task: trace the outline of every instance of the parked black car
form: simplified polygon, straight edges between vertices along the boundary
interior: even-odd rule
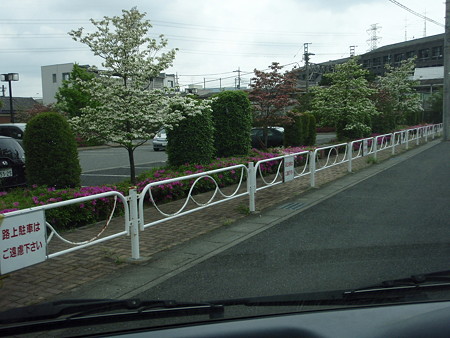
[[[268,127],[268,133],[267,148],[274,147],[278,147],[283,146],[284,140],[284,129],[281,127]],[[264,148],[264,143],[263,130],[262,126],[257,128],[252,128],[251,133],[251,139],[252,147],[259,149]]]
[[[17,140],[22,147],[22,142],[24,133],[26,128],[26,123],[7,123],[5,124],[0,124],[0,136],[6,136],[11,137]]]
[[[26,181],[25,176],[25,155],[23,149],[17,141],[10,137],[0,136],[0,190],[18,186],[25,185]]]

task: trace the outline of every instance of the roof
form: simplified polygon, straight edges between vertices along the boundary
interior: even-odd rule
[[[39,103],[31,97],[13,97],[13,110],[16,111],[25,111],[31,109],[35,105]],[[2,102],[2,106],[0,108],[0,114],[9,114],[10,112],[10,98],[7,96],[3,97],[0,97],[0,102]]]
[[[443,41],[445,37],[444,33],[440,34],[439,34],[421,38],[406,41],[398,43],[383,46],[375,49],[364,54],[362,55],[378,52],[382,52],[393,49],[402,48],[413,47],[419,44],[426,43],[428,43],[436,41]]]

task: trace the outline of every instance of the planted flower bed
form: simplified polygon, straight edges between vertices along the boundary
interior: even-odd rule
[[[126,181],[120,184],[95,187],[85,187],[70,189],[58,189],[34,186],[23,189],[16,189],[6,192],[0,192],[0,213],[4,213],[76,198],[111,191],[118,191],[127,196],[130,183]],[[261,160],[277,157],[281,155],[303,151],[308,149],[301,147],[296,148],[276,149],[266,152],[254,149],[246,156],[226,158],[218,158],[207,165],[186,164],[178,167],[155,168],[138,176],[137,189],[139,193],[150,183],[232,166],[238,164],[247,165],[249,161],[255,163]],[[105,220],[113,210],[114,198],[101,198],[82,203],[46,210],[46,218],[56,229],[68,229]],[[164,203],[185,197],[191,187],[192,181],[177,181],[152,188],[152,195],[155,203]],[[220,187],[228,186],[239,182],[242,173],[234,170],[212,175]],[[195,185],[194,194],[205,192],[215,188],[215,184],[209,180],[205,179],[200,181]],[[276,171],[280,161],[275,160],[266,162],[261,166],[262,175],[268,175]],[[115,215],[123,214],[123,206],[117,202]],[[304,158],[299,158],[298,161],[304,161]]]

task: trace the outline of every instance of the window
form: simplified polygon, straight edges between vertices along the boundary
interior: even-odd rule
[[[406,58],[409,59],[416,56],[416,51],[408,51],[406,54]]]
[[[55,83],[57,82],[57,75],[56,74],[52,74],[52,82]]]
[[[374,67],[378,67],[381,66],[381,57],[377,57],[373,59],[373,65]]]
[[[443,48],[442,46],[432,47],[432,58],[435,59],[439,59],[443,57]]]
[[[395,54],[394,58],[394,62],[397,64],[401,63],[402,59],[403,61],[405,57],[405,54],[403,53],[398,53],[400,54]]]
[[[430,55],[430,51],[429,48],[424,49],[420,50],[419,49],[418,58],[421,59],[428,59]]]
[[[62,73],[62,80],[69,80],[70,78],[70,73]]]
[[[387,55],[383,56],[383,64],[390,64],[391,57],[390,55]]]

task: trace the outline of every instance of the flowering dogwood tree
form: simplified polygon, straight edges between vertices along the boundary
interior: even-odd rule
[[[383,120],[390,122],[388,130],[380,130],[383,132],[388,132],[393,130],[397,125],[407,123],[408,121],[408,116],[417,114],[423,111],[422,102],[420,95],[415,88],[419,82],[411,79],[411,77],[414,73],[415,63],[415,58],[402,61],[398,67],[394,67],[388,64],[385,65],[386,71],[385,75],[378,77],[376,88],[379,92],[375,96],[375,101],[378,108],[381,112]],[[417,121],[412,121],[414,125]]]
[[[278,126],[290,122],[290,118],[286,116],[287,109],[297,103],[294,97],[295,91],[295,78],[292,72],[281,73],[282,66],[273,61],[269,72],[260,71],[255,69],[254,72],[256,77],[252,79],[252,83],[250,86],[252,90],[249,95],[249,99],[253,103],[255,119],[255,124],[264,128],[263,139],[264,145],[267,146],[267,127],[272,126]]]
[[[87,45],[95,55],[103,59],[101,70],[92,69],[97,75],[90,80],[83,82],[83,86],[89,92],[91,100],[96,103],[83,108],[80,116],[71,119],[72,124],[77,132],[87,139],[94,139],[117,144],[128,151],[131,181],[135,184],[134,150],[154,136],[155,132],[163,126],[169,129],[179,121],[192,115],[200,114],[210,102],[207,101],[200,103],[189,97],[182,97],[165,89],[159,90],[148,89],[152,78],[158,76],[160,72],[172,65],[177,50],[172,49],[164,53],[160,53],[167,45],[167,41],[161,34],[159,42],[147,36],[151,26],[150,21],[144,20],[145,13],[140,13],[135,7],[130,10],[122,10],[122,16],[106,17],[101,21],[90,20],[97,29],[94,33],[85,33],[83,28],[69,32],[73,39]],[[183,106],[182,111],[171,107]]]
[[[369,135],[371,131],[371,119],[379,113],[370,98],[374,91],[370,86],[365,77],[369,71],[363,69],[355,57],[343,64],[336,65],[335,71],[324,75],[327,78],[331,80],[331,85],[326,87],[314,87],[312,91],[313,95],[312,103],[313,113],[318,117],[322,124],[335,126],[338,138],[342,140],[349,139],[361,138]]]

